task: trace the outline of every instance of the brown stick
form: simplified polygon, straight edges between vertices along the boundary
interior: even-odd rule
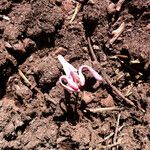
[[[114,86],[113,86],[111,82],[108,78],[106,74],[106,72],[105,74],[103,70],[102,72],[101,72],[104,79],[107,83],[113,90],[116,94],[122,98],[126,103],[130,104],[130,105],[135,107],[134,103],[127,98]]]
[[[110,39],[109,44],[111,44],[111,46],[114,42],[121,34],[124,30],[125,28],[125,23],[124,22],[118,27],[119,28],[113,31],[112,32],[113,36],[114,35],[112,39]]]
[[[112,85],[111,81],[109,80],[107,75],[104,71],[104,70],[101,69],[101,73],[103,77],[103,78],[106,82],[118,96],[120,96],[126,103],[130,104],[130,105],[135,107],[134,103],[124,96],[116,87]],[[94,60],[94,61],[99,63],[93,50],[90,40],[89,36],[88,39],[87,37],[90,52]]]
[[[112,137],[112,136],[116,133],[112,132],[107,136],[102,140],[98,142],[101,143],[107,140]],[[118,132],[120,132],[124,126],[123,124],[120,128],[119,126]]]
[[[116,10],[119,11],[120,11],[121,8],[125,0],[119,0],[117,4],[116,5]]]
[[[120,110],[120,108],[116,107],[107,107],[103,108],[99,107],[101,108],[91,108],[86,110],[90,110],[88,111],[95,113],[99,112],[110,111]]]
[[[111,148],[121,144],[121,142],[117,142],[109,145],[99,147],[101,150],[101,148],[104,149]]]
[[[29,83],[29,85],[31,88],[32,90],[32,84],[31,83],[26,77],[20,69],[18,69],[18,72],[19,74],[28,85]],[[36,87],[33,87],[33,89],[35,89],[38,93],[42,94],[43,97],[43,93]]]
[[[92,47],[90,37],[87,37],[88,45],[89,45],[89,49],[93,59],[94,59],[94,61],[98,62],[97,58]]]
[[[117,141],[117,137],[119,129],[119,125],[121,114],[119,112],[116,125],[115,132],[113,140],[113,143],[116,143]],[[113,147],[112,150],[115,150]]]

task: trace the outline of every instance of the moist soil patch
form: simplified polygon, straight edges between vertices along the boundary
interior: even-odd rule
[[[0,150],[7,150],[84,150],[110,149],[117,150],[150,150],[150,46],[150,0],[109,0],[107,1],[95,0],[2,0],[0,2]],[[60,76],[64,74],[62,66],[56,57],[61,54],[69,63],[78,68],[82,65],[88,65],[95,69],[103,77],[103,81],[97,81],[92,77],[90,73],[85,73],[86,78],[86,82],[79,93],[69,92],[62,87],[59,82]],[[114,108],[111,110],[97,110],[100,108]],[[128,100],[133,104],[131,106]]]

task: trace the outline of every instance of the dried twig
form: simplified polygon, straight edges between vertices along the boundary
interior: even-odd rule
[[[121,55],[117,54],[119,55],[114,55],[118,58],[128,58],[128,56],[126,55]]]
[[[35,89],[38,93],[42,94],[43,98],[44,97],[43,93],[36,87],[34,86],[33,88],[31,82],[29,81],[20,69],[18,69],[18,72],[19,74],[23,79],[31,88],[31,89]]]
[[[113,31],[112,32],[113,36],[114,35],[112,39],[110,39],[109,44],[113,44],[114,42],[120,35],[124,30],[125,28],[125,23],[124,22],[118,27],[119,28]]]
[[[125,0],[119,0],[117,4],[116,5],[116,10],[119,11],[120,11],[121,8]]]
[[[128,90],[126,91],[125,96],[126,97],[128,97],[132,92],[131,91],[133,87],[133,83],[132,82]]]
[[[121,142],[117,142],[109,145],[103,146],[98,147],[101,149],[102,148],[103,149],[112,148],[113,147],[121,144]]]
[[[94,59],[94,61],[98,62],[97,58],[92,47],[90,37],[87,37],[88,45],[89,45],[89,49],[93,59]]]
[[[109,111],[120,110],[120,108],[114,107],[107,107],[103,108],[92,108],[86,109],[89,111],[95,113],[100,112]]]
[[[123,4],[125,0],[120,0],[116,3],[118,4],[111,3],[108,5],[107,10],[109,14],[111,14],[117,11],[120,11]]]
[[[117,82],[125,76],[125,74],[121,74],[116,80],[116,82]]]
[[[102,73],[102,75],[105,80],[110,87],[112,88],[115,93],[123,99],[126,103],[130,104],[130,105],[135,107],[134,103],[127,98],[114,86],[113,86],[111,82],[108,78],[106,74],[106,72],[105,74],[103,70]]]
[[[69,23],[71,24],[75,18],[80,9],[81,5],[81,4],[77,2],[77,4],[73,15]]]
[[[115,130],[113,141],[113,143],[116,143],[117,141],[117,136],[119,128],[119,123],[121,115],[119,112],[118,116]],[[115,148],[111,149],[114,150],[114,149]]]
[[[101,143],[107,140],[112,137],[112,136],[116,133],[112,132],[102,140],[98,143]],[[119,127],[118,132],[121,131],[124,126],[122,125],[123,126]]]
[[[23,78],[25,82],[31,86],[32,84],[31,83],[26,77],[20,69],[18,69],[18,71],[19,75]]]
[[[116,87],[112,85],[111,81],[109,80],[107,74],[103,71],[105,70],[101,69],[101,73],[103,77],[103,78],[107,83],[113,90],[116,94],[122,98],[126,103],[130,104],[130,105],[135,107],[134,103],[124,96]],[[89,49],[93,58],[95,62],[99,62],[98,61],[92,47],[90,40],[90,38],[88,38]]]

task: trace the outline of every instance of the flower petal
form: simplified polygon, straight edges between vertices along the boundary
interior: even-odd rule
[[[102,80],[102,77],[93,69],[89,66],[85,65],[82,65],[79,69],[79,75],[81,83],[81,85],[82,87],[85,83],[85,78],[82,72],[84,71],[88,71],[87,70],[93,75],[96,80]]]
[[[73,80],[68,77],[64,75],[60,77],[59,80],[60,84],[67,90],[74,92],[79,92],[80,90],[78,86],[74,81],[73,83]],[[67,83],[68,84],[64,84],[63,81],[66,81]]]
[[[67,77],[68,76],[69,77],[71,72],[77,72],[77,69],[72,66],[71,64],[66,61],[62,55],[58,55],[58,57],[57,57],[61,64],[62,64],[64,71]]]

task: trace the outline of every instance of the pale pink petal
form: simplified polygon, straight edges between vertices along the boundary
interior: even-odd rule
[[[58,55],[58,57],[57,57],[61,64],[62,64],[64,71],[67,77],[68,76],[69,78],[71,71],[73,72],[77,72],[77,69],[72,66],[71,64],[66,61],[62,55]]]
[[[67,90],[74,92],[79,92],[80,90],[78,86],[74,81],[73,83],[73,80],[64,75],[60,77],[59,80],[60,84]],[[66,81],[67,83],[68,84],[64,84],[63,81]]]
[[[85,85],[85,78],[83,74],[82,73],[82,69],[81,71],[79,67],[79,73],[80,85],[83,86]]]
[[[102,80],[102,77],[93,69],[89,66],[85,65],[84,65],[80,67],[79,70],[79,75],[82,87],[85,83],[85,79],[84,76],[82,72],[84,71],[88,71],[93,75],[96,80]]]
[[[77,83],[80,79],[79,80],[79,75],[75,72],[71,72],[70,74],[70,78],[71,77],[73,81]]]

